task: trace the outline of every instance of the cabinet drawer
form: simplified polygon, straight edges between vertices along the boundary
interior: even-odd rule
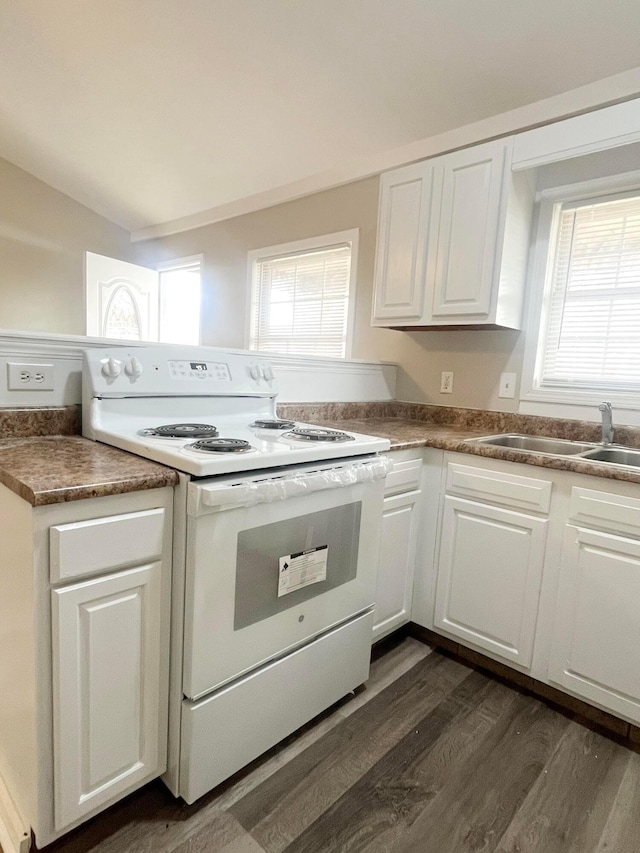
[[[616,533],[620,533],[635,536],[640,536],[640,499],[588,489],[577,487],[573,487],[571,491],[570,510],[570,522],[578,524],[591,526]]]
[[[421,481],[422,459],[412,459],[403,461],[395,462],[392,470],[387,476],[385,482],[385,496],[408,491],[416,490],[420,488]]]
[[[158,559],[162,553],[165,509],[161,508],[100,518],[50,527],[50,567],[51,581],[55,582]]]
[[[447,474],[447,493],[502,504],[512,508],[526,509],[530,511],[547,513],[549,511],[552,482],[530,477],[526,477],[453,463],[449,463]]]

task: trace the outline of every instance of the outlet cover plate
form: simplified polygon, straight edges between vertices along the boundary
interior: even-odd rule
[[[453,372],[447,371],[442,371],[441,376],[441,380],[440,393],[446,393],[451,394],[453,391],[453,382],[454,376]]]
[[[8,391],[54,391],[54,364],[32,363],[18,363],[10,362],[6,365],[8,369],[7,382]]]

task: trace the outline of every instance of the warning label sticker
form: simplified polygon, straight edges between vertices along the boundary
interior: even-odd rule
[[[324,545],[294,554],[284,556],[279,558],[279,570],[278,597],[282,596],[309,585],[325,580],[327,575],[327,568],[328,546]]]

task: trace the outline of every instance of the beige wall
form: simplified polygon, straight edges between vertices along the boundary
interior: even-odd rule
[[[233,219],[162,239],[141,243],[134,247],[137,263],[152,266],[159,261],[202,253],[204,257],[202,342],[207,345],[243,347],[247,306],[247,254],[250,250],[357,227],[360,231],[353,358],[397,361],[400,365],[398,399],[448,405],[515,410],[517,400],[498,400],[497,393],[500,373],[506,370],[520,374],[522,357],[522,333],[501,331],[402,332],[371,327],[370,321],[378,203],[378,178],[371,178]],[[439,394],[441,370],[454,370],[454,392],[450,395]]]
[[[398,389],[399,399],[474,407],[513,408],[512,401],[498,401],[495,394],[501,370],[520,371],[520,334],[507,332],[423,332],[407,333],[370,327],[370,319],[378,201],[378,178],[372,178],[168,238],[131,245],[128,233],[8,162],[0,159],[0,329],[50,332],[74,335],[85,334],[83,254],[88,250],[152,266],[162,260],[202,253],[204,257],[203,294],[203,344],[243,348],[247,307],[247,254],[249,250],[357,227],[360,231],[353,358],[395,361],[401,365]],[[439,393],[440,370],[454,370],[454,394],[445,396]]]
[[[384,351],[384,339],[394,333],[371,329],[369,323],[371,286],[376,233],[378,194],[378,178],[372,178],[166,238],[136,245],[137,262],[149,266],[161,261],[200,253],[204,253],[202,339],[204,345],[244,347],[248,295],[247,280],[247,253],[251,250],[353,228],[360,228],[360,249],[356,301],[356,324],[353,357],[368,358],[373,352]]]
[[[85,250],[127,259],[131,250],[129,233],[3,159],[0,159],[0,329],[51,332],[81,336],[85,332],[83,263]]]

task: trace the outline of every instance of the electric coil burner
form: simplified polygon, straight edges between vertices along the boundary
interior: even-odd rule
[[[226,453],[247,451],[252,449],[250,443],[244,440],[231,438],[220,438],[216,437],[199,440],[188,445],[188,449],[210,452]]]
[[[218,431],[215,426],[206,424],[185,423],[161,425],[157,427],[140,430],[139,434],[141,435],[164,438],[180,438],[184,439],[203,438],[213,438],[218,436]]]
[[[262,419],[257,419],[249,426],[253,428],[279,430],[289,430],[295,427],[295,422],[293,421],[282,419],[271,419],[266,418]]]
[[[338,442],[354,440],[352,436],[344,432],[336,430],[318,427],[297,427],[289,432],[286,437],[294,438],[301,441],[318,442]]]

